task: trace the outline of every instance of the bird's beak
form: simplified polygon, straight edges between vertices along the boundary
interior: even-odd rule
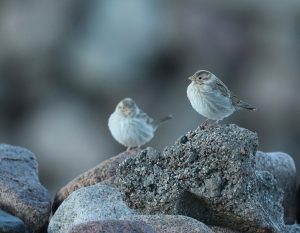
[[[123,110],[125,115],[129,115],[131,112],[131,110],[129,108],[125,107],[124,110]]]
[[[195,80],[194,74],[192,77],[191,75],[188,79],[192,81],[196,81]]]

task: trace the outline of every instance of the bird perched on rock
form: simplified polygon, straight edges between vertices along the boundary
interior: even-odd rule
[[[206,125],[209,119],[216,120],[217,124],[221,120],[230,115],[236,111],[242,109],[252,110],[253,111],[257,109],[245,102],[241,100],[233,94],[222,81],[209,71],[203,70],[199,70],[193,75],[188,78],[192,81],[187,89],[187,95],[190,102],[193,108],[200,114],[207,118],[205,122]]]
[[[170,115],[165,117],[157,121],[154,120],[148,116],[145,112],[140,109],[134,101],[130,98],[126,98],[121,101],[117,105],[115,110],[110,116],[108,122],[108,126],[112,135],[116,141],[123,145],[127,147],[127,151],[133,148],[142,146],[148,142],[152,139],[156,130],[162,123],[168,121],[173,117]]]

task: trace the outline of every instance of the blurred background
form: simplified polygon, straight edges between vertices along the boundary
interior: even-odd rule
[[[239,111],[227,119],[222,123],[235,123],[258,133],[260,143],[259,150],[268,151],[285,151],[293,156],[299,168],[300,110],[299,80],[300,66],[300,1],[296,0],[250,0],[244,1],[232,0],[224,1],[134,0],[121,1],[95,0],[0,0],[0,142],[26,147],[36,154],[39,164],[41,182],[49,189],[52,195],[61,187],[76,176],[104,160],[125,150],[112,138],[107,126],[108,117],[114,110],[116,104],[125,97],[132,97],[142,109],[155,119],[171,113],[176,117],[157,131],[156,136],[148,145],[160,149],[171,144],[184,133],[197,127],[204,119],[193,110],[186,96],[187,77],[199,69],[209,69],[225,82],[235,94],[258,108],[257,112]]]

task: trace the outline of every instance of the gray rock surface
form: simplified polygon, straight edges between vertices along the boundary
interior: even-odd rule
[[[89,186],[94,185],[101,182],[106,180],[109,182],[113,182],[115,177],[117,166],[118,168],[119,164],[127,158],[135,156],[141,150],[132,150],[128,152],[126,151],[105,161],[101,163],[95,167],[85,172],[77,177],[71,181],[65,186],[59,190],[54,199],[52,207],[52,211],[54,214],[59,206],[71,193],[80,188]]]
[[[105,220],[101,221],[89,222],[74,226],[69,233],[157,233],[157,232],[153,230],[153,228],[148,225],[145,222],[139,221],[117,220]]]
[[[47,227],[48,219],[50,215],[51,207],[50,197],[47,190],[40,184],[38,177],[38,166],[35,155],[23,148],[2,144],[0,146],[0,208],[9,213],[23,220],[27,228],[29,228],[30,232],[42,232]]]
[[[11,215],[5,212],[0,210],[0,232],[3,233],[25,233],[25,226],[23,221],[18,218]]]
[[[297,194],[297,211],[298,209],[297,214],[297,222],[300,223],[300,185],[298,185]]]
[[[241,232],[235,231],[230,229],[216,226],[211,226],[210,228],[212,229],[214,233],[243,233]]]
[[[144,222],[151,226],[159,233],[214,233],[210,228],[201,222],[189,217],[180,215],[133,215],[128,217],[124,219],[133,220],[139,220]]]
[[[293,225],[287,225],[283,231],[281,232],[284,233],[300,233],[300,224],[295,224]]]
[[[296,169],[294,161],[292,157],[285,153],[279,152],[266,153],[259,151],[256,154],[256,170],[262,170],[269,171],[274,177],[277,181],[278,185],[284,192],[283,204],[284,210],[284,219],[286,224],[291,224],[295,223],[297,210],[297,202],[296,198],[297,186],[297,178]]]
[[[59,207],[51,219],[48,229],[48,233],[65,233],[69,231],[74,226],[82,223],[86,223],[92,221],[111,220],[118,219],[122,217],[130,215],[134,213],[123,201],[121,197],[121,193],[114,187],[107,185],[98,184],[91,186],[82,188],[77,190],[70,195]]]
[[[257,134],[234,125],[224,125],[220,126],[200,127],[183,136],[172,146],[167,147],[161,152],[149,148],[141,152],[138,156],[125,160],[120,166],[117,172],[116,184],[124,195],[124,200],[141,214],[179,214],[192,217],[208,225],[213,225],[227,227],[231,229],[243,232],[281,232],[283,228],[282,190],[278,186],[276,181],[269,172],[255,171],[255,155],[258,144]]]

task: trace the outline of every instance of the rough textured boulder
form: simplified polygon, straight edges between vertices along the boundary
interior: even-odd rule
[[[47,227],[48,219],[50,215],[51,207],[50,197],[47,190],[40,184],[38,177],[38,165],[35,156],[29,151],[23,148],[2,144],[0,146],[0,209],[1,209],[23,220],[27,228],[32,232],[42,232]]]
[[[0,232],[3,233],[25,233],[25,226],[23,221],[18,218],[8,214],[8,213],[5,212],[0,210]]]
[[[98,184],[91,186],[82,188],[77,190],[70,195],[59,207],[54,215],[51,219],[48,229],[48,233],[65,233],[69,231],[73,227],[76,225],[93,221],[119,219],[119,218],[133,214],[133,211],[127,207],[127,206],[122,200],[120,192],[114,187],[107,185]]]
[[[119,165],[123,161],[128,158],[134,156],[141,151],[139,150],[131,150],[130,152],[126,151],[103,162],[91,169],[80,175],[71,181],[65,186],[59,190],[55,197],[52,207],[53,214],[62,202],[73,192],[80,188],[90,186],[104,181],[108,181],[108,183],[112,183],[114,181],[116,170]]]
[[[295,224],[293,225],[287,225],[282,232],[283,233],[300,233],[300,226],[299,224]]]
[[[276,232],[281,233],[284,227],[283,223],[282,192],[273,176],[268,171],[256,171],[255,164],[255,156],[258,143],[257,134],[234,125],[212,126],[204,128],[200,127],[194,131],[189,132],[183,136],[172,146],[166,147],[163,152],[148,148],[135,157],[125,160],[119,167],[115,182],[124,195],[124,199],[131,207],[144,214],[179,214],[192,217],[209,225],[223,226],[237,231],[258,233],[267,232]]]
[[[219,227],[215,226],[211,226],[211,230],[212,228],[213,232],[218,233],[242,233],[237,231],[236,231],[226,228]]]
[[[127,217],[124,219],[135,220],[139,220],[144,222],[151,226],[159,233],[214,233],[209,227],[202,223],[192,218],[186,216],[178,215],[134,215]]]
[[[85,223],[74,226],[70,232],[68,233],[157,233],[155,230],[145,223],[141,221],[137,221],[117,220],[103,220],[105,221],[101,221],[91,222]]]
[[[297,203],[296,197],[297,187],[297,178],[296,169],[294,161],[291,156],[285,153],[279,152],[266,153],[259,151],[256,154],[256,169],[261,170],[269,171],[274,177],[277,181],[279,186],[284,192],[283,204],[284,210],[284,219],[286,224],[291,224],[295,223],[296,217],[297,207],[296,203]]]
[[[297,195],[297,211],[298,209],[297,214],[297,222],[300,223],[300,185],[298,186]]]

